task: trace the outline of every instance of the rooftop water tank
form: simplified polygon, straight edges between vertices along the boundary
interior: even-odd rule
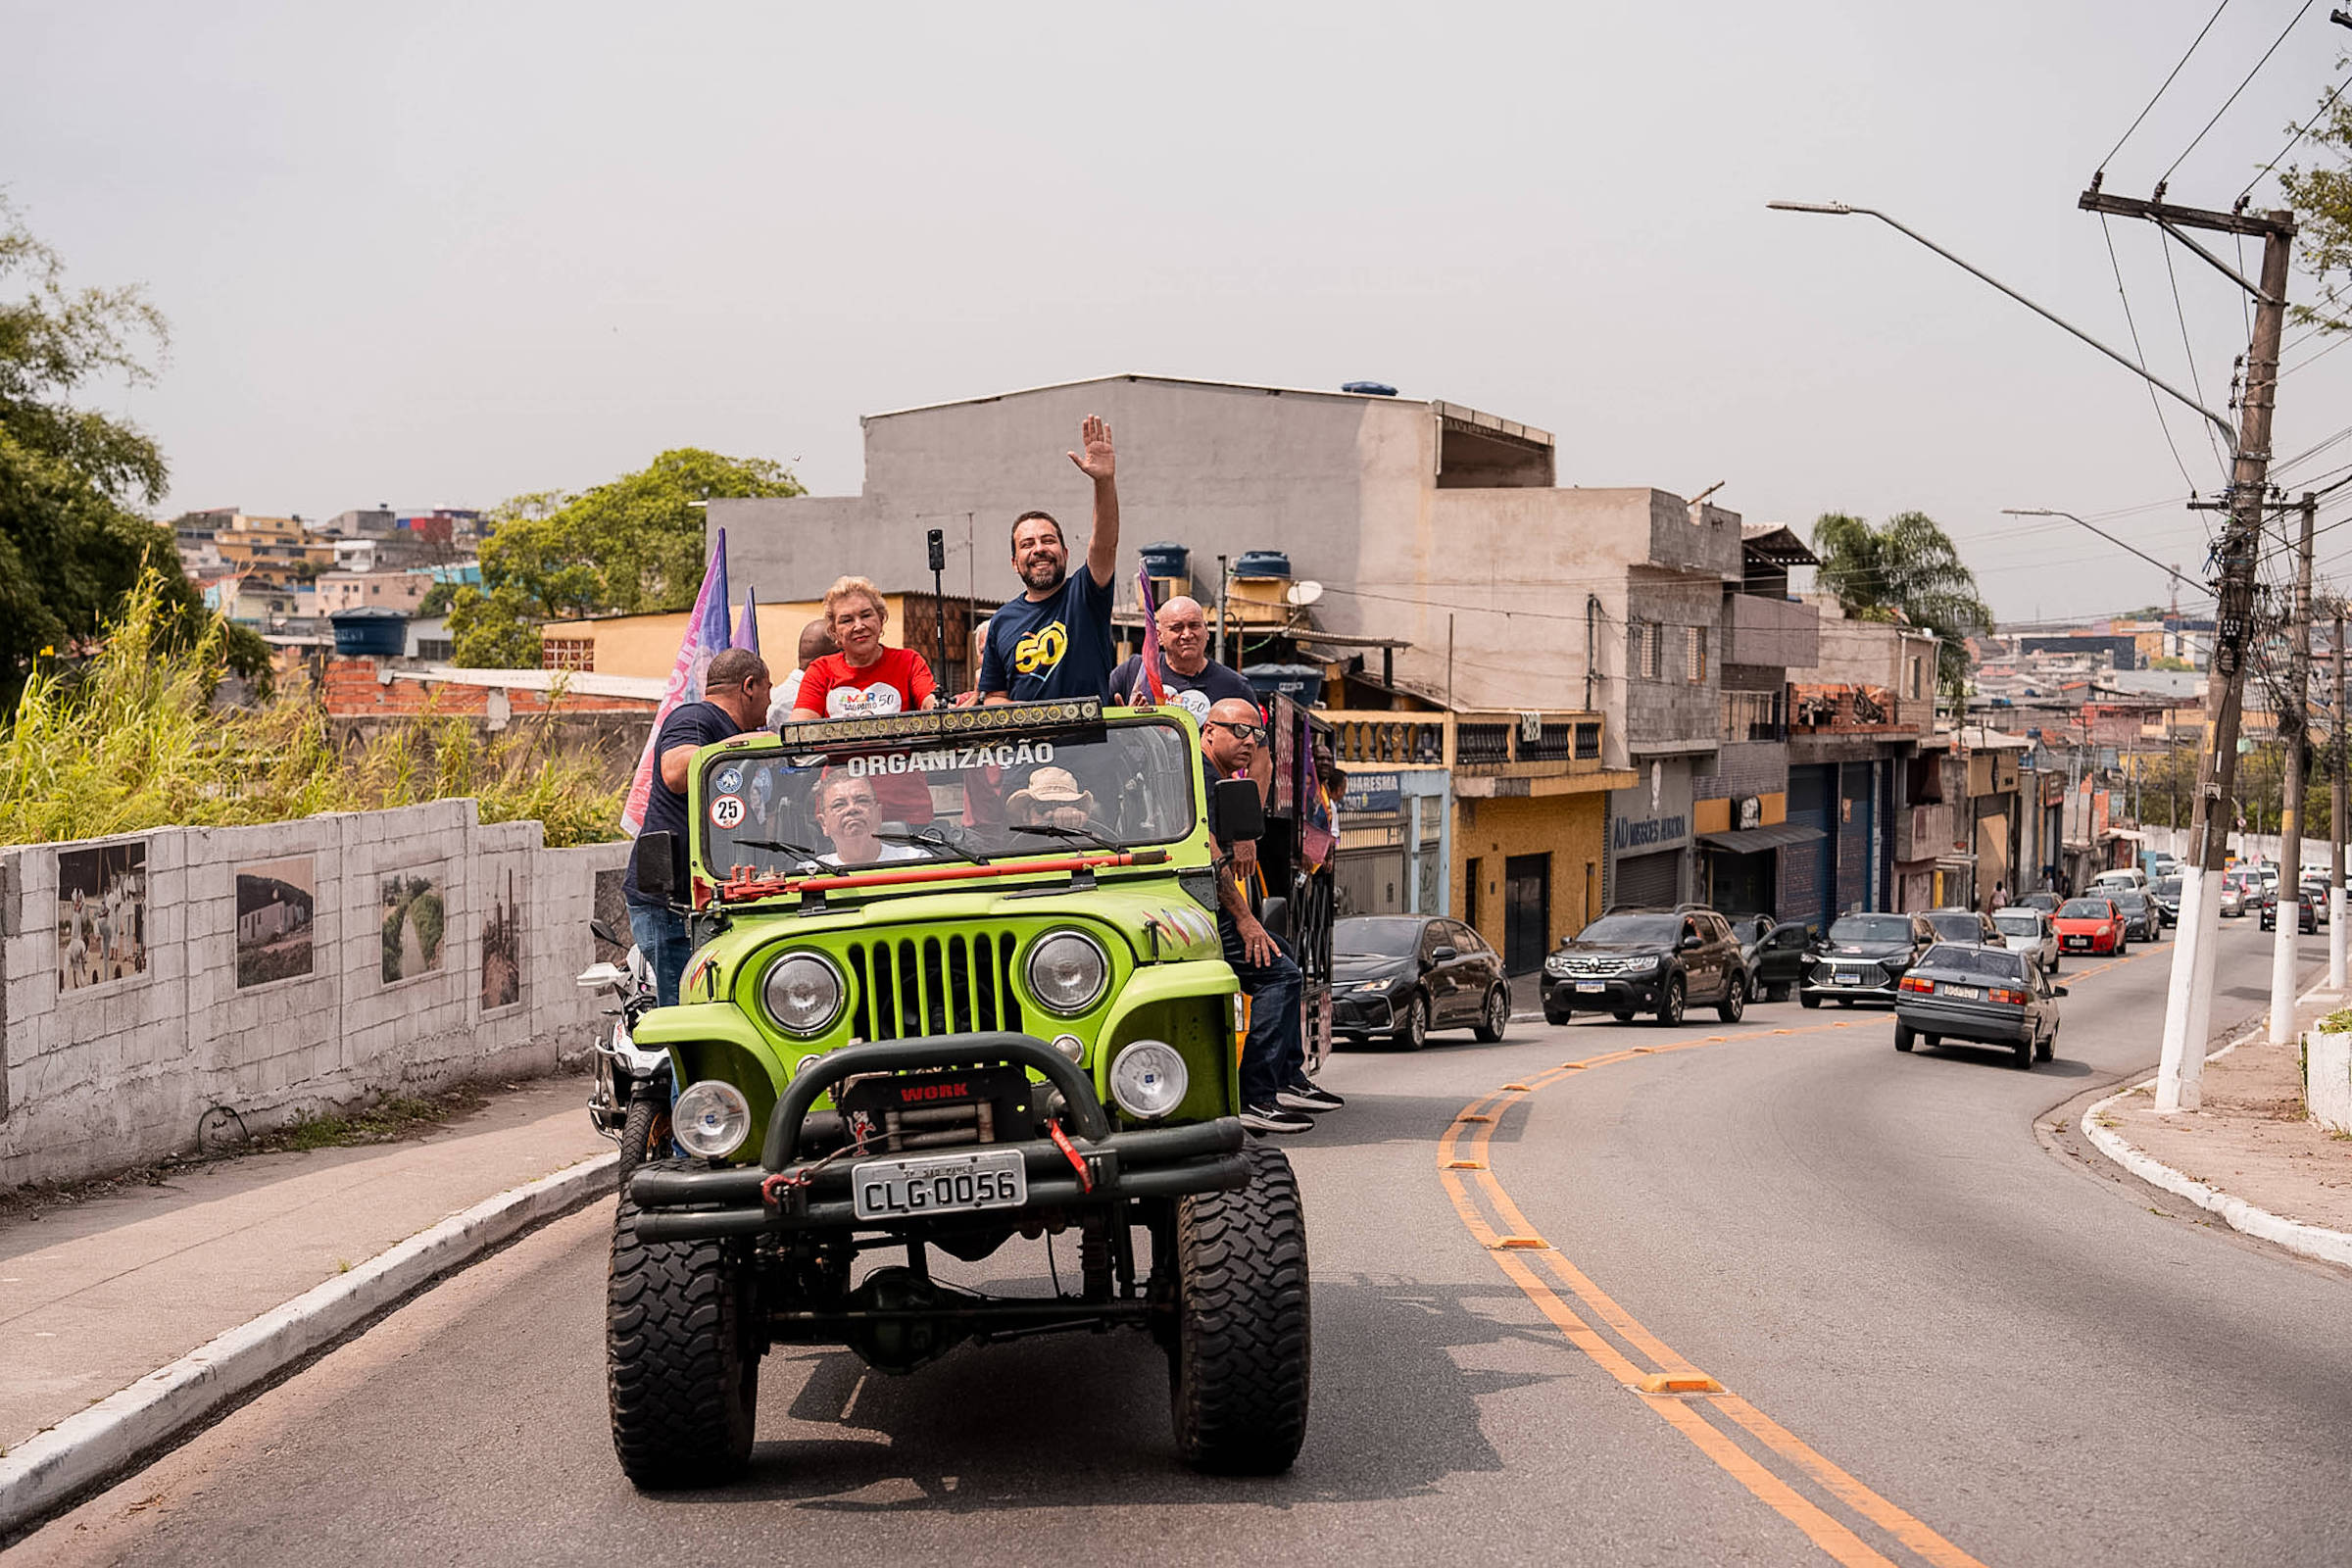
[[[406,612],[387,607],[363,607],[334,612],[330,615],[337,655],[341,657],[400,657],[405,651],[407,629],[410,617]]]
[[[1398,395],[1396,387],[1377,381],[1359,380],[1342,383],[1341,390],[1346,393],[1370,396],[1395,397]]]
[[[1286,552],[1275,550],[1253,550],[1242,554],[1234,563],[1232,574],[1238,578],[1288,579],[1292,576],[1291,561]]]
[[[1184,544],[1162,541],[1142,546],[1141,555],[1149,576],[1163,579],[1185,579],[1188,573],[1189,550]]]
[[[1311,706],[1319,701],[1324,674],[1322,667],[1312,664],[1265,663],[1246,666],[1240,672],[1262,697],[1286,696],[1300,704]]]

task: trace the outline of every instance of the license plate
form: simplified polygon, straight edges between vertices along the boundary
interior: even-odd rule
[[[1835,982],[1839,985],[1851,986],[1859,983],[1859,970],[1841,970],[1836,971]]]
[[[2070,949],[2082,949],[2088,947],[2090,939],[2083,937],[2071,936],[2065,939],[2065,946]]]
[[[1984,994],[1980,988],[1941,983],[1937,988],[1939,994],[1953,998],[1967,1000],[1981,1000]]]
[[[1605,990],[1604,982],[1594,981],[1581,981],[1576,984],[1576,989],[1579,994],[1599,994]]]
[[[887,1219],[1021,1206],[1026,1200],[1025,1167],[1018,1151],[1005,1150],[975,1153],[860,1162],[851,1168],[855,1214],[860,1219]]]

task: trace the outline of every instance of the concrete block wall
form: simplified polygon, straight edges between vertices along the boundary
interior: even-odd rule
[[[86,846],[45,845],[0,848],[0,1186],[74,1179],[193,1148],[201,1121],[218,1106],[254,1131],[388,1092],[416,1092],[471,1077],[541,1072],[584,1049],[599,1022],[596,999],[571,981],[595,956],[588,926],[597,873],[624,863],[626,843],[546,850],[537,822],[482,824],[470,799],[379,812],[340,813],[253,827],[162,829],[102,843],[143,842],[147,879],[145,972],[79,990],[60,990],[56,928],[59,855]],[[314,872],[311,972],[242,988],[237,985],[237,867],[307,855]],[[437,876],[445,908],[440,967],[388,984],[382,980],[382,879],[396,871]],[[521,909],[519,1000],[503,1007],[483,1007],[481,951],[485,918],[508,892]]]

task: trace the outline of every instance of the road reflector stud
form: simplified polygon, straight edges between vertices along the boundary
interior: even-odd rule
[[[1723,1035],[1706,1037],[1706,1043],[1719,1043],[1727,1041],[1730,1037]]]
[[[1547,1250],[1547,1245],[1540,1237],[1519,1235],[1506,1235],[1498,1238],[1494,1247],[1497,1250]]]
[[[1451,1170],[1483,1170],[1487,1168],[1484,1161],[1473,1159],[1456,1159],[1448,1162],[1445,1168]]]
[[[1560,1070],[1582,1070],[1590,1064],[1583,1061],[1567,1061],[1560,1064]]]
[[[1725,1392],[1716,1380],[1701,1373],[1686,1372],[1682,1373],[1655,1373],[1644,1376],[1637,1386],[1642,1393],[1655,1395],[1712,1394]]]
[[[1464,1114],[1456,1118],[1458,1122],[1467,1123],[1491,1123],[1493,1119],[1492,1115],[1482,1114]]]
[[[1777,1028],[1771,1032],[1778,1035],[1788,1035],[1796,1032],[1788,1028]]]
[[[1655,1048],[1644,1046],[1631,1048],[1629,1054],[1651,1054]]]
[[[1517,1092],[1521,1093],[1532,1092],[1529,1084],[1518,1082],[1511,1082],[1502,1086],[1503,1092]]]

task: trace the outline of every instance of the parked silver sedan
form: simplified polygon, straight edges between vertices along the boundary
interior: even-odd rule
[[[1991,918],[2012,951],[2022,951],[2038,961],[2045,973],[2056,975],[2061,966],[2058,937],[2049,915],[2037,908],[2015,906],[1995,910]]]

